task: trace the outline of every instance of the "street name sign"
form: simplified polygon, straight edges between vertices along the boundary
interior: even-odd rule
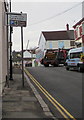
[[[26,27],[27,23],[27,14],[25,13],[6,13],[6,16],[7,20],[6,25],[13,27]]]

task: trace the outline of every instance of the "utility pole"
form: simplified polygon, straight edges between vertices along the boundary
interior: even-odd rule
[[[10,25],[10,75],[9,79],[12,80],[13,80],[12,73],[12,29],[13,29]],[[10,14],[11,12],[11,0],[10,1]]]

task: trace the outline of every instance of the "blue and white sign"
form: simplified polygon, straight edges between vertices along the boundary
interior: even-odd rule
[[[22,27],[20,26],[25,27],[26,27],[27,21],[27,14],[25,13],[6,13],[6,25],[14,27]]]

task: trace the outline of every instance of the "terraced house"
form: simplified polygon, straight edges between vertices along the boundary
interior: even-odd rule
[[[81,20],[76,23],[73,27],[74,27],[75,41],[77,47],[83,47],[84,45],[84,16]]]

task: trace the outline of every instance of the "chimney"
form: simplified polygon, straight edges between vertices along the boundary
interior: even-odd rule
[[[69,24],[66,24],[67,32],[69,29]]]

